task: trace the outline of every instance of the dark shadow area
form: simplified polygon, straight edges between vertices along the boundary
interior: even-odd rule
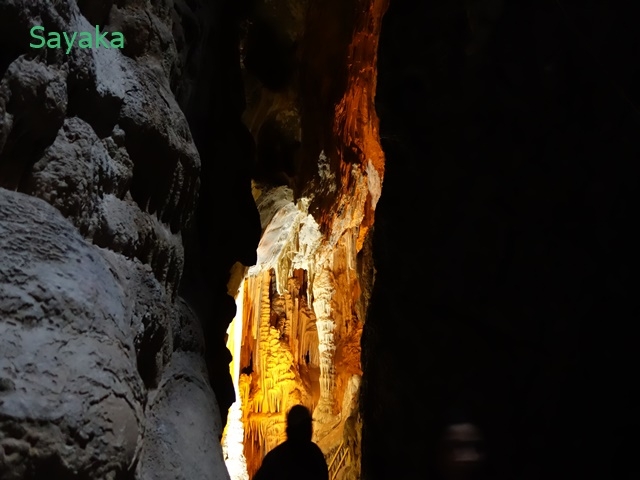
[[[267,88],[274,91],[280,91],[286,88],[292,79],[295,68],[295,56],[297,45],[286,38],[264,19],[258,18],[253,21],[248,29],[246,41],[244,62],[247,70],[258,79]]]
[[[625,439],[638,428],[636,367],[638,360],[632,334],[638,311],[634,293],[637,243],[633,205],[637,203],[640,120],[639,33],[632,25],[638,15],[637,6],[624,8],[604,1],[580,2],[545,1],[423,2],[392,0],[382,28],[377,99],[386,168],[382,197],[377,209],[373,249],[377,276],[363,336],[363,479],[435,478],[438,425],[451,405],[464,405],[479,413],[487,451],[488,479],[631,478],[638,476],[637,441]]]
[[[191,95],[185,97],[182,105],[202,161],[198,204],[194,225],[182,236],[185,243],[185,269],[179,292],[194,308],[202,320],[210,379],[225,423],[228,407],[236,399],[229,370],[230,354],[225,343],[226,330],[235,313],[235,301],[226,293],[230,269],[236,261],[250,266],[256,262],[256,250],[261,232],[258,212],[251,194],[251,172],[255,159],[255,146],[252,136],[240,120],[245,106],[244,93],[240,67],[240,23],[250,11],[250,1],[235,2],[226,0],[218,2],[213,6],[208,24],[206,51],[210,54],[204,59],[194,58],[192,66],[197,73]]]

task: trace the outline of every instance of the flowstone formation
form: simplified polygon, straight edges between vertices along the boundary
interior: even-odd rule
[[[201,161],[183,110],[194,102],[199,70],[193,59],[202,59],[212,4],[179,1],[0,0],[0,320],[0,477],[4,480],[41,479],[229,479],[221,451],[222,418],[206,367],[204,340],[199,318],[179,294],[185,259],[182,234],[192,225],[199,190]],[[29,30],[39,24],[48,31],[67,32],[106,30],[123,32],[126,42],[124,49],[73,49],[67,56],[62,49],[29,49]]]
[[[250,475],[259,466],[263,455],[285,439],[285,415],[289,408],[301,402],[314,412],[315,438],[328,457],[342,445],[346,421],[357,414],[356,404],[360,374],[360,339],[362,321],[357,312],[360,288],[356,265],[356,234],[352,231],[346,233],[334,247],[326,244],[315,220],[304,208],[305,201],[293,203],[291,190],[283,185],[260,197],[257,205],[263,213],[267,208],[263,202],[279,208],[264,218],[265,230],[258,252],[258,263],[247,270],[241,281],[238,294],[238,313],[234,322],[234,335],[239,335],[243,342],[233,353],[239,363],[237,383],[244,430],[244,454]],[[277,197],[282,202],[270,202]]]
[[[256,141],[256,163],[253,179],[253,192],[263,229],[254,267],[235,266],[228,289],[236,298],[237,315],[230,329],[228,345],[234,356],[233,374],[239,401],[231,408],[237,415],[227,426],[224,444],[226,460],[234,480],[249,479],[259,466],[265,454],[285,438],[285,416],[290,407],[301,402],[313,411],[314,438],[328,458],[331,478],[359,479],[360,423],[358,405],[360,378],[360,339],[373,277],[370,255],[369,235],[384,173],[384,160],[377,132],[377,118],[372,104],[375,90],[377,38],[386,0],[314,1],[280,0],[258,2],[246,25],[241,46],[247,102],[243,119]]]

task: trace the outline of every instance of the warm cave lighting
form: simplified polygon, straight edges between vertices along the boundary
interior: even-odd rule
[[[260,96],[252,88],[243,120],[253,135],[266,166],[280,167],[269,162],[271,126],[276,125],[284,138],[301,143],[300,150],[295,152],[296,182],[277,180],[274,184],[270,176],[254,180],[252,192],[260,217],[262,231],[255,264],[243,269],[241,282],[236,274],[228,288],[236,299],[237,313],[228,330],[228,347],[233,357],[230,367],[237,399],[230,409],[222,446],[231,480],[248,480],[258,470],[266,453],[285,440],[286,414],[293,405],[303,404],[313,412],[314,440],[326,456],[331,480],[351,480],[359,478],[361,420],[357,401],[361,378],[360,341],[373,273],[367,260],[371,250],[365,247],[381,191],[384,172],[384,156],[380,145],[374,99],[376,88],[376,56],[380,22],[388,0],[357,0],[358,14],[348,29],[354,31],[348,45],[331,45],[336,40],[323,29],[306,30],[299,52],[317,60],[307,64],[304,78],[315,80],[280,94],[257,86]],[[334,17],[336,9],[318,6],[307,13],[315,25],[345,21]],[[341,60],[326,51],[328,46],[345,55]],[[347,67],[336,72],[338,61]],[[278,139],[276,151],[284,154]],[[335,6],[344,0],[332,0]]]
[[[360,292],[355,267],[357,229],[347,231],[335,245],[323,243],[318,225],[307,210],[308,202],[293,201],[292,192],[284,186],[263,194],[257,201],[258,206],[269,205],[273,210],[263,216],[264,232],[258,248],[258,258],[255,265],[245,270],[236,295],[236,315],[228,329],[227,347],[232,354],[230,368],[237,400],[230,409],[223,439],[223,450],[227,467],[232,480],[248,480],[258,469],[265,454],[285,440],[286,414],[293,405],[302,404],[314,411],[314,439],[330,461],[338,454],[343,461],[331,463],[336,466],[333,478],[340,479],[339,473],[358,460],[354,445],[357,440],[357,396],[361,372],[359,364],[361,324],[354,314],[354,292]]]
[[[225,461],[231,480],[249,480],[246,461],[244,454],[244,426],[242,420],[242,402],[239,387],[240,365],[240,358],[242,344],[244,291],[244,280],[236,297],[236,315],[230,324],[227,331],[227,347],[233,356],[230,366],[235,392],[236,400],[229,409],[228,420],[223,435],[223,452]]]

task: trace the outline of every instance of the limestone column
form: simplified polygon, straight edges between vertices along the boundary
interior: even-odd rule
[[[320,272],[317,272],[313,283],[313,307],[316,317],[319,344],[320,366],[320,399],[317,409],[319,421],[328,420],[333,411],[333,391],[335,380],[334,356],[336,347],[334,337],[335,323],[332,317],[332,301],[334,293],[333,277],[331,273],[331,266],[325,264]]]

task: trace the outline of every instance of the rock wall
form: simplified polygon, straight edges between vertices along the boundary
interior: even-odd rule
[[[233,399],[224,388],[230,381],[224,331],[234,312],[225,311],[225,263],[240,260],[250,263],[258,238],[244,235],[235,250],[207,256],[211,207],[223,212],[237,207],[259,225],[255,204],[234,202],[235,198],[251,198],[248,182],[243,185],[241,171],[222,171],[233,195],[228,199],[206,196],[205,216],[196,211],[199,193],[214,186],[216,156],[212,156],[211,144],[228,142],[224,148],[246,152],[252,145],[240,128],[232,139],[214,128],[226,116],[228,124],[238,124],[243,102],[228,103],[216,88],[230,87],[241,93],[241,78],[224,76],[239,68],[237,38],[216,27],[222,24],[232,33],[241,11],[239,3],[131,0],[99,1],[1,0],[0,13],[0,477],[4,479],[228,478],[219,443],[228,407]],[[28,30],[41,24],[47,32],[118,31],[126,37],[124,49],[32,49]],[[222,277],[223,292],[207,303],[207,289]]]

